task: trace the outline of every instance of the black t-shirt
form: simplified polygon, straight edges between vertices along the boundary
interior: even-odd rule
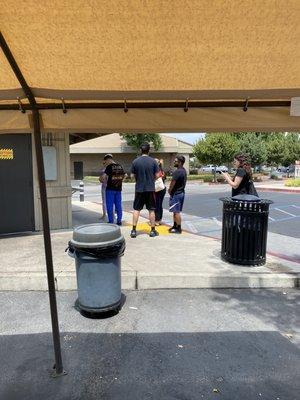
[[[107,166],[105,170],[105,174],[108,176],[106,189],[111,190],[121,191],[122,189],[122,182],[124,178],[125,174],[123,167],[120,164],[116,163],[112,163]]]
[[[181,167],[183,168],[178,168],[173,172],[172,176],[172,180],[176,181],[175,182],[174,186],[171,192],[171,196],[175,195],[173,194],[178,194],[186,192],[185,191],[186,182],[187,178],[187,174],[185,168]]]
[[[248,173],[246,172],[244,168],[238,168],[236,173],[235,177],[242,177],[242,180],[238,188],[232,188],[232,197],[241,194],[246,194],[248,193],[248,189],[250,177]]]
[[[135,175],[136,183],[135,192],[155,192],[155,175],[159,170],[158,164],[154,159],[147,155],[148,156],[141,156],[137,158],[133,161],[131,169],[131,173]]]

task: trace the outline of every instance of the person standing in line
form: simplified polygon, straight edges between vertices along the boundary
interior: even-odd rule
[[[158,164],[159,169],[159,173],[158,177],[155,182],[155,195],[156,199],[155,220],[155,225],[158,226],[160,225],[162,220],[163,214],[163,202],[166,192],[165,179],[166,181],[166,175],[163,169],[163,160],[161,159],[155,159]]]
[[[107,180],[106,193],[106,203],[108,218],[108,223],[114,223],[114,206],[117,216],[117,225],[122,226],[122,194],[121,196],[122,188],[122,183],[126,175],[122,166],[114,161],[112,154],[108,154],[103,158],[106,163],[106,168],[104,173]]]
[[[136,228],[141,210],[142,210],[145,205],[149,213],[149,217],[151,228],[150,237],[155,237],[159,235],[155,228],[155,180],[159,175],[159,168],[157,162],[149,156],[150,148],[150,144],[146,142],[141,145],[140,149],[142,154],[132,162],[131,173],[134,177],[136,181],[135,192],[135,197],[133,207],[134,208],[133,215],[133,224],[131,232],[131,238],[136,238],[137,234]]]
[[[170,233],[182,234],[181,221],[181,210],[182,212],[185,196],[185,189],[187,178],[187,174],[185,169],[183,166],[185,162],[185,156],[177,156],[174,161],[174,165],[176,168],[172,175],[172,179],[169,187],[168,192],[170,194],[169,207],[169,211],[173,213],[173,226],[169,230]]]
[[[106,198],[106,190],[107,178],[105,175],[106,162],[107,161],[103,160],[103,167],[100,171],[99,181],[101,184],[101,189],[102,207],[102,215],[101,219],[105,221],[107,220]]]

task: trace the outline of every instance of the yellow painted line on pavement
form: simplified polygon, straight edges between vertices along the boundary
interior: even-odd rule
[[[149,223],[141,223],[137,225],[137,231],[142,231],[146,233],[150,233],[151,227],[147,224]],[[171,234],[168,232],[169,227],[165,225],[159,225],[161,226],[156,226],[156,229],[160,235],[167,235]]]
[[[143,223],[139,223],[137,226],[137,232],[142,232],[148,234],[150,233],[151,228],[147,222]],[[170,227],[171,226],[165,225],[159,225],[161,226],[156,226],[156,230],[158,231],[159,235],[173,235],[168,231]],[[127,223],[123,223],[123,226],[130,227],[131,229],[132,225],[132,224],[125,222]],[[185,234],[184,230],[181,234]]]

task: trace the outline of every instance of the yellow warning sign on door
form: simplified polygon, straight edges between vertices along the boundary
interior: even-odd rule
[[[0,160],[10,160],[14,158],[14,156],[13,149],[8,149],[0,148]]]

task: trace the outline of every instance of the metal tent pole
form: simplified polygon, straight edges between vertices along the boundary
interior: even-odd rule
[[[0,45],[13,71],[29,101],[31,107],[33,119],[33,125],[38,175],[39,187],[40,193],[43,228],[44,243],[46,263],[48,287],[51,316],[53,341],[55,357],[55,372],[53,376],[59,376],[67,374],[63,369],[60,340],[60,336],[58,320],[55,286],[52,254],[50,229],[47,198],[44,166],[42,150],[41,133],[39,115],[39,111],[33,94],[19,68],[1,32],[0,33]]]

